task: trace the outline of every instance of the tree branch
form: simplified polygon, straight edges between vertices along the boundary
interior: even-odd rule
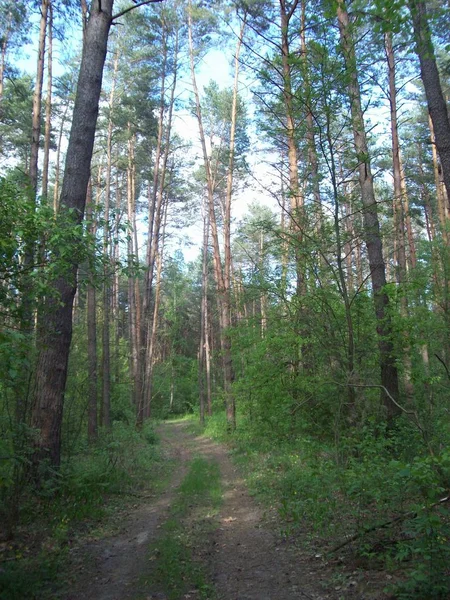
[[[382,529],[408,518],[416,518],[418,513],[415,511],[409,511],[393,518],[380,524],[377,524],[367,528],[362,531],[352,535],[343,542],[331,549],[328,553],[330,554],[334,553],[359,538],[378,529]],[[450,501],[450,497],[448,494],[447,496],[432,504],[424,507],[422,510],[429,510]]]
[[[435,353],[435,357],[440,361],[444,368],[446,372],[449,379],[450,381],[450,373],[449,369],[446,364],[443,360],[444,359],[441,359],[437,353]]]
[[[119,13],[118,13],[112,17],[112,21],[113,21],[123,16],[129,12],[139,7],[153,3],[160,3],[164,0],[145,0],[143,1],[138,3],[125,9]]]

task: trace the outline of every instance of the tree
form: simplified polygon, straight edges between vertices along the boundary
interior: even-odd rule
[[[424,85],[428,108],[433,126],[437,149],[442,165],[444,182],[447,194],[447,199],[450,198],[450,124],[447,106],[443,93],[428,20],[426,2],[422,0],[409,0],[408,4],[412,18],[416,48],[419,59],[421,76]]]
[[[36,473],[40,461],[48,459],[53,466],[60,465],[61,451],[61,430],[69,352],[72,333],[72,318],[73,302],[76,290],[77,258],[80,241],[80,226],[84,213],[97,118],[103,71],[106,55],[108,36],[113,20],[119,17],[113,15],[113,0],[93,0],[86,28],[76,96],[61,192],[59,218],[62,229],[70,233],[67,237],[68,247],[59,250],[52,259],[60,271],[52,284],[52,289],[46,300],[44,308],[46,318],[45,327],[38,332],[37,346],[38,352],[35,370],[32,423],[38,432],[33,460]]]
[[[386,283],[385,268],[373,179],[371,168],[370,155],[366,137],[354,44],[349,17],[344,1],[339,0],[337,7],[338,20],[343,53],[345,58],[355,151],[358,163],[359,180],[362,200],[365,237],[365,242],[367,247],[377,323],[377,332],[379,340],[381,379],[383,387],[382,396],[389,420],[400,413],[398,407],[389,396],[398,399],[398,375],[393,352],[392,329],[392,324],[388,308],[390,303],[385,289]]]

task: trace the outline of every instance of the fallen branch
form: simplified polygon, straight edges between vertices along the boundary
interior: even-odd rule
[[[399,522],[409,518],[416,518],[418,513],[414,511],[410,511],[402,514],[394,518],[379,524],[374,525],[360,532],[355,533],[346,540],[328,551],[328,555],[334,553],[354,541],[374,531],[385,528]],[[423,510],[429,510],[450,501],[450,494],[436,502],[422,509]]]

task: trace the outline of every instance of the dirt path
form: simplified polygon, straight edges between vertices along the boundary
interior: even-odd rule
[[[192,437],[184,427],[173,430],[170,426],[161,428],[159,432],[162,445],[174,461],[175,468],[171,474],[168,486],[159,498],[151,499],[133,511],[128,517],[121,528],[121,532],[117,535],[87,544],[81,550],[85,557],[82,576],[65,600],[126,600],[144,597],[140,577],[146,568],[148,544],[158,537],[158,531],[167,516],[168,511],[176,496],[176,492],[186,472],[190,457],[189,448]]]
[[[141,574],[149,571],[147,546],[158,539],[161,526],[168,517],[169,511],[177,496],[177,489],[182,481],[192,457],[196,455],[219,464],[222,479],[223,499],[216,527],[195,544],[192,551],[195,561],[201,563],[215,591],[215,598],[222,600],[282,600],[301,599],[330,600],[339,596],[322,592],[313,574],[308,571],[307,562],[303,566],[298,557],[280,538],[263,517],[263,512],[249,495],[245,485],[229,458],[225,448],[204,437],[190,433],[187,423],[167,423],[159,429],[163,445],[177,461],[168,486],[158,499],[151,500],[133,511],[119,534],[87,545],[83,550],[90,556],[88,572],[81,573],[80,582],[65,600],[115,600],[166,599],[165,594],[151,585],[151,577],[143,584]],[[182,597],[194,600],[200,597],[194,589]]]

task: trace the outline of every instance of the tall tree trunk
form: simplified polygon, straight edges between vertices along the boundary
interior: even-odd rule
[[[164,217],[163,212],[167,213],[167,208],[163,207],[168,163],[172,133],[172,125],[178,70],[178,56],[179,32],[177,28],[176,33],[174,51],[173,78],[172,82],[165,129],[164,144],[162,143],[165,111],[165,98],[161,95],[160,122],[161,139],[159,152],[157,160],[159,176],[154,182],[153,203],[154,208],[153,229],[152,236],[149,240],[148,265],[148,279],[145,292],[147,296],[146,305],[148,312],[152,293],[152,283],[155,266],[160,246],[160,236],[161,224]],[[151,344],[150,333],[155,328],[150,314],[147,315],[147,321],[145,325],[145,314],[143,309],[143,323],[146,328],[146,336],[147,342],[145,346],[144,371],[142,393],[142,410],[138,415],[138,423],[150,416],[150,410],[152,387],[153,359],[153,349],[150,348]],[[153,310],[153,315],[159,314]],[[148,355],[152,354],[151,361]]]
[[[224,270],[222,266],[218,231],[214,201],[214,185],[210,162],[206,145],[206,139],[204,131],[201,106],[194,66],[194,50],[192,32],[191,4],[189,2],[188,21],[188,29],[191,75],[196,107],[196,113],[206,175],[207,192],[209,216],[213,246],[214,273],[218,295],[218,300],[220,331],[220,338],[223,366],[223,373],[227,426],[229,431],[235,430],[236,424],[235,400],[232,391],[232,384],[234,377],[231,350],[231,342],[228,332],[231,323],[230,316],[230,278],[231,258],[229,237],[230,233],[229,228],[233,170],[234,152],[234,144],[236,120],[239,53],[242,42],[243,28],[238,40],[235,58],[235,81],[233,91],[232,124],[230,137],[229,162],[227,176],[227,196],[225,204],[224,224],[225,236],[225,253],[226,257]]]
[[[5,32],[0,42],[0,117],[1,115],[1,104],[3,99],[4,87],[4,78],[6,62],[6,56],[9,39],[12,23],[12,15],[9,11],[7,18],[7,22],[5,28]]]
[[[131,135],[131,125],[129,122],[128,127],[129,136],[128,143],[127,195],[127,211],[129,232],[127,240],[128,264],[128,269],[129,273],[128,280],[129,340],[130,348],[130,371],[132,375],[132,385],[131,396],[133,405],[137,406],[140,391],[137,386],[139,380],[138,373],[139,364],[138,360],[139,350],[139,345],[137,325],[137,307],[135,289],[134,259],[135,245],[134,241],[135,217],[134,174],[134,135]]]
[[[279,0],[281,23],[281,41],[283,85],[282,91],[286,117],[286,126],[285,131],[288,150],[289,178],[289,188],[291,225],[295,240],[295,247],[297,278],[297,292],[300,296],[305,294],[305,281],[302,264],[301,254],[303,218],[304,197],[299,182],[297,146],[295,136],[296,127],[294,115],[291,69],[291,58],[289,43],[289,29],[290,21],[300,0],[294,0],[288,12],[285,0]]]
[[[305,103],[306,113],[306,135],[308,146],[308,160],[310,167],[314,201],[317,220],[317,229],[320,233],[322,226],[322,212],[320,188],[319,173],[319,167],[317,153],[315,136],[314,119],[311,105],[312,101],[311,97],[312,93],[310,78],[308,59],[308,50],[306,40],[306,0],[301,0],[301,18],[300,41],[302,73],[304,92],[306,95]]]
[[[90,272],[87,290],[87,334],[88,356],[88,440],[91,444],[96,441],[98,433],[97,395],[97,339],[96,316],[96,290],[93,281],[93,274]],[[96,221],[93,217],[93,209],[92,186],[89,182],[87,195],[86,216],[89,234],[94,238],[96,234],[97,225]]]
[[[205,201],[203,220],[202,275],[202,295],[201,304],[200,327],[199,362],[199,389],[200,411],[200,421],[203,425],[205,410],[210,417],[212,404],[211,393],[210,356],[209,341],[208,297],[208,256],[209,228],[208,207]]]
[[[400,302],[402,318],[407,320],[408,314],[408,299],[405,287],[407,276],[407,271],[405,223],[405,215],[404,208],[407,201],[400,154],[400,144],[398,132],[397,101],[395,58],[393,44],[393,37],[391,32],[386,32],[385,37],[385,48],[388,70],[392,152],[394,183],[394,219],[396,250],[395,255],[397,282],[400,287]],[[401,350],[403,366],[403,383],[406,396],[410,404],[413,402],[414,388],[411,375],[412,367],[408,332],[404,329],[403,334],[404,343]]]
[[[61,429],[69,352],[72,333],[72,317],[73,301],[76,291],[77,255],[78,237],[72,236],[72,252],[66,247],[65,256],[73,257],[66,271],[53,282],[44,306],[46,319],[45,326],[39,333],[35,378],[32,423],[37,432],[33,460],[36,470],[40,461],[47,458],[54,467],[60,465]],[[111,24],[113,0],[92,1],[81,63],[61,194],[60,213],[62,217],[61,226],[69,227],[68,220],[75,226],[82,222],[84,213],[97,118],[103,71],[106,54],[108,36]],[[51,259],[58,264],[66,260],[55,254]]]
[[[64,129],[65,124],[69,108],[69,103],[67,103],[65,107],[63,115],[61,121],[59,130],[57,148],[56,156],[55,175],[54,183],[53,202],[53,210],[55,215],[57,214],[59,206],[60,168],[60,164],[61,152]]]
[[[42,196],[47,202],[48,190],[49,162],[50,149],[51,131],[52,101],[52,83],[53,39],[53,8],[51,0],[48,0],[48,28],[47,75],[47,94],[45,108],[45,122],[44,145],[44,154],[42,176]]]
[[[36,195],[38,182],[38,159],[41,129],[41,116],[42,94],[44,70],[45,50],[46,35],[48,11],[50,0],[42,0],[41,7],[41,14],[38,47],[38,55],[36,81],[33,97],[32,128],[32,136],[29,171],[30,183],[33,195]]]
[[[158,240],[154,240],[154,231],[159,229],[161,217],[161,206],[162,198],[158,197],[159,177],[163,148],[164,119],[166,108],[166,101],[165,103],[168,54],[167,29],[163,24],[162,37],[162,48],[161,87],[159,101],[158,129],[153,172],[153,182],[148,187],[148,230],[146,264],[139,335],[140,336],[138,360],[139,364],[138,379],[135,384],[139,392],[139,400],[136,406],[136,419],[138,427],[143,424],[147,390],[146,375],[147,366],[146,357],[151,326],[151,320],[152,314],[151,310],[153,279],[156,254],[155,249],[155,243],[157,248]],[[158,198],[160,201],[158,207]]]
[[[436,141],[433,123],[430,116],[429,118],[429,122],[431,141],[433,164],[433,170],[436,189],[437,206],[441,232],[445,245],[450,247],[450,234],[448,216],[449,218],[447,207],[448,199],[442,175],[442,167],[440,163],[436,147]]]
[[[412,19],[417,53],[419,58],[421,75],[427,100],[428,109],[433,125],[437,149],[441,162],[444,182],[447,194],[447,199],[450,199],[450,124],[447,106],[442,90],[427,14],[426,4],[425,0],[408,0],[409,7]]]
[[[160,243],[158,248],[156,260],[156,270],[155,297],[153,309],[152,327],[149,336],[147,353],[146,354],[146,378],[147,394],[146,403],[144,407],[144,418],[149,418],[151,415],[151,404],[153,388],[153,369],[155,361],[155,354],[158,326],[159,311],[161,294],[161,285],[163,260],[168,207],[168,198],[166,198],[163,219]]]
[[[119,60],[119,49],[117,48],[114,59],[113,70],[113,76],[108,106],[109,106],[109,115],[106,148],[106,154],[107,158],[104,203],[103,246],[104,274],[103,272],[103,313],[102,336],[102,399],[101,422],[102,426],[107,428],[111,427],[110,408],[111,382],[110,326],[111,316],[111,299],[110,272],[112,263],[109,256],[110,230],[109,222],[110,218],[111,191],[112,169],[112,153],[113,117],[115,98],[115,89]]]
[[[352,36],[348,14],[343,0],[338,0],[337,13],[342,47],[346,61],[347,81],[351,110],[355,150],[359,161],[359,179],[363,209],[363,217],[365,241],[367,248],[374,299],[380,357],[381,381],[383,386],[394,399],[398,400],[398,375],[393,354],[392,323],[388,310],[389,300],[385,290],[386,280],[385,267],[378,215],[364,122],[354,43]],[[399,414],[399,409],[383,390],[382,398],[389,420]]]

